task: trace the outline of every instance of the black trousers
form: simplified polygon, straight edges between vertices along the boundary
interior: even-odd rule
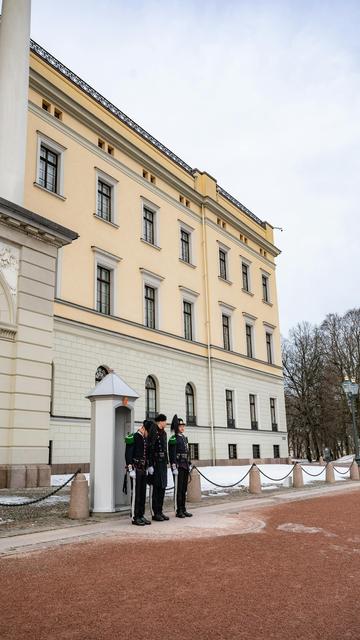
[[[152,504],[152,508],[154,515],[159,515],[162,513],[163,509],[163,505],[165,494],[165,489],[160,486],[155,484],[153,487]]]
[[[145,512],[146,492],[146,471],[142,469],[136,469],[135,500],[134,517],[139,518],[143,517]]]
[[[179,467],[178,470],[178,474],[177,497],[177,513],[184,512],[186,509],[186,495],[188,483],[189,476],[189,472],[187,469]]]

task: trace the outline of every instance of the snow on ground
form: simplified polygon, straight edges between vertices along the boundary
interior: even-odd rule
[[[219,495],[224,495],[224,490],[228,491],[232,489],[236,489],[249,486],[249,475],[244,478],[249,470],[251,465],[233,466],[199,467],[200,472],[206,477],[201,477],[201,486],[202,492],[213,492]],[[261,482],[264,489],[274,488],[277,486],[291,486],[292,472],[287,478],[283,478],[291,471],[293,465],[285,464],[274,464],[262,465],[258,465],[261,475]],[[325,481],[325,466],[302,464],[304,483],[306,484]],[[344,467],[339,467],[339,473],[336,469],[336,462],[334,472],[336,481],[345,480],[349,478],[349,471]],[[72,476],[70,475],[52,475],[52,486],[59,486]],[[168,488],[173,487],[173,478],[170,469],[168,469]],[[337,462],[350,462],[353,460],[342,460]],[[89,474],[85,474],[85,475],[89,482]],[[222,485],[218,487],[215,484]],[[230,488],[229,485],[235,485]]]

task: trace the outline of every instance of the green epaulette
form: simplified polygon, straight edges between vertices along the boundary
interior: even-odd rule
[[[125,444],[128,445],[132,445],[134,442],[134,434],[132,433],[128,433],[125,437]]]
[[[169,441],[169,445],[176,445],[176,435],[174,434],[170,437]]]

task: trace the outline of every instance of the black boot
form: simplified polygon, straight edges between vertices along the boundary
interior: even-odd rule
[[[155,521],[164,521],[164,519],[162,515],[160,514],[156,514],[152,516],[152,520]]]
[[[177,512],[176,515],[176,517],[180,518],[184,518],[186,517],[184,513],[182,512]]]
[[[144,516],[143,515],[141,519],[145,525],[150,525],[151,523],[151,521],[149,520]]]
[[[193,514],[189,512],[186,510],[183,512],[185,517],[192,517]]]
[[[169,519],[170,518],[163,513],[161,513],[162,519],[168,521]]]
[[[132,520],[132,524],[134,525],[141,526],[145,526],[145,522],[140,518],[135,518]]]

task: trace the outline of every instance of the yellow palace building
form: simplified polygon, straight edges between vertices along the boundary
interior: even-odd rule
[[[90,404],[85,395],[108,370],[114,370],[140,395],[134,408],[137,423],[161,410],[170,419],[175,412],[186,420],[193,459],[204,463],[288,457],[281,360],[275,260],[279,253],[273,241],[273,229],[217,184],[216,178],[187,164],[36,43],[30,40],[30,66],[26,10],[28,0],[20,0],[16,11],[4,0],[0,39],[0,135],[3,142],[0,163],[0,486],[31,483],[31,468],[46,474],[49,462],[57,472],[70,471],[80,464],[87,471],[90,445]],[[16,75],[4,64],[13,51],[13,64],[23,66]],[[10,117],[24,123],[13,136]],[[11,108],[4,106],[4,91],[11,94]]]

